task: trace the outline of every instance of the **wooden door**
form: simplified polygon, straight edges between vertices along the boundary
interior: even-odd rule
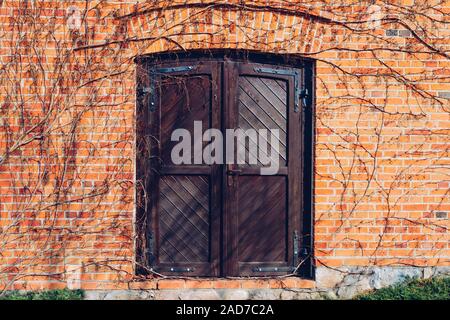
[[[302,192],[301,177],[301,156],[302,152],[301,109],[298,104],[297,98],[299,82],[299,73],[294,69],[268,67],[264,65],[228,62],[225,66],[225,85],[227,92],[225,103],[225,127],[245,130],[252,129],[257,131],[264,129],[269,131],[275,129],[279,132],[278,142],[279,146],[276,156],[279,161],[279,171],[274,175],[263,175],[260,170],[263,165],[259,160],[255,163],[250,163],[250,157],[245,158],[245,164],[228,164],[225,169],[225,215],[224,219],[225,241],[224,257],[226,274],[233,276],[260,276],[288,274],[295,271],[298,260],[298,254]],[[270,146],[275,140],[265,141],[258,136],[258,148],[265,142]],[[244,142],[247,153],[253,136]]]
[[[148,190],[150,219],[147,232],[150,236],[147,240],[147,246],[151,249],[150,266],[156,272],[169,275],[204,276],[218,276],[220,255],[220,192],[221,176],[220,165],[207,165],[203,163],[196,163],[195,159],[197,150],[192,151],[190,163],[173,163],[171,153],[177,141],[172,141],[172,133],[177,129],[186,129],[192,137],[192,145],[196,145],[194,130],[195,122],[200,123],[201,131],[211,128],[220,128],[220,100],[221,90],[220,65],[214,61],[204,63],[164,65],[150,71],[152,95],[149,102],[149,122],[151,141],[149,184]]]
[[[304,114],[301,101],[300,88],[304,88],[302,69],[258,63],[236,62],[220,60],[188,60],[148,66],[139,71],[145,75],[139,82],[138,110],[137,173],[139,181],[137,195],[137,232],[146,236],[137,240],[137,254],[144,269],[171,276],[278,276],[295,273],[300,262],[300,247],[310,247],[305,238],[307,226],[303,224],[303,198],[303,179],[304,149]],[[178,141],[172,141],[173,131],[184,128],[195,141],[195,130],[203,132],[211,127],[223,132],[224,162],[208,164],[198,157],[206,143],[192,141],[193,150],[187,163],[173,163],[172,152]],[[257,152],[255,161],[251,161],[250,141],[256,137],[235,141],[233,163],[227,163],[226,147],[229,142],[227,131],[237,129],[244,131],[266,132],[266,136],[256,136]],[[267,175],[260,170],[268,166],[259,158],[277,158],[278,170],[273,174]],[[238,149],[246,154],[244,163],[236,163]],[[275,141],[279,148],[274,154],[271,149]],[[269,134],[275,130],[279,131],[276,137]],[[195,126],[201,122],[201,129]]]

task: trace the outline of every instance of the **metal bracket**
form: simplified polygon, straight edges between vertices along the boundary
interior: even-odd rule
[[[293,233],[293,267],[294,269],[297,267],[299,251],[298,240],[298,233],[296,229]]]
[[[195,270],[195,268],[193,267],[170,267],[168,268],[155,268],[158,270],[156,271],[167,272],[183,273],[190,272],[194,272]]]
[[[267,266],[269,267],[256,267],[252,269],[254,273],[255,272],[261,272],[265,273],[274,272],[292,272],[294,269],[291,267],[273,267]]]
[[[150,112],[154,112],[156,109],[156,94],[155,90],[156,76],[159,74],[177,73],[182,72],[186,72],[194,70],[197,66],[177,66],[179,67],[156,68],[151,68],[149,76],[149,86],[141,88],[139,95],[150,94],[149,103],[149,108]]]
[[[301,98],[299,91],[300,90],[299,86],[300,80],[299,81],[300,75],[298,71],[294,71],[282,69],[278,69],[259,67],[255,67],[254,69],[256,72],[263,73],[282,75],[293,76],[294,78],[294,112],[299,112],[300,102],[300,96]]]
[[[161,73],[165,74],[167,73],[186,72],[191,71],[195,69],[197,67],[195,66],[176,66],[178,67],[173,67],[159,68],[155,69],[156,73]]]
[[[146,238],[147,244],[146,250],[148,261],[149,266],[153,266],[155,262],[156,258],[154,254],[154,246],[153,235],[151,232],[147,232],[147,240]]]

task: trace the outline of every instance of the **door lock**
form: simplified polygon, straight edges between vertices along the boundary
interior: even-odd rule
[[[242,170],[238,169],[231,169],[227,170],[227,175],[232,176],[237,176],[241,174]]]

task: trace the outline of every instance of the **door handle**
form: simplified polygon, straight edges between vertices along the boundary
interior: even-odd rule
[[[240,169],[237,169],[235,165],[227,165],[227,172],[226,170],[227,178],[227,183],[229,187],[233,186],[236,179],[236,177],[240,175],[241,171]]]
[[[232,176],[237,176],[241,174],[242,170],[238,169],[230,169],[226,171],[227,175]]]

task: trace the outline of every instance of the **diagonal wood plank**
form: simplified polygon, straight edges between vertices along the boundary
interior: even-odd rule
[[[180,176],[165,176],[161,177],[160,190],[160,216],[159,220],[160,232],[161,262],[205,262],[209,261],[209,241],[210,235],[209,206],[209,183],[204,177],[198,176]]]

